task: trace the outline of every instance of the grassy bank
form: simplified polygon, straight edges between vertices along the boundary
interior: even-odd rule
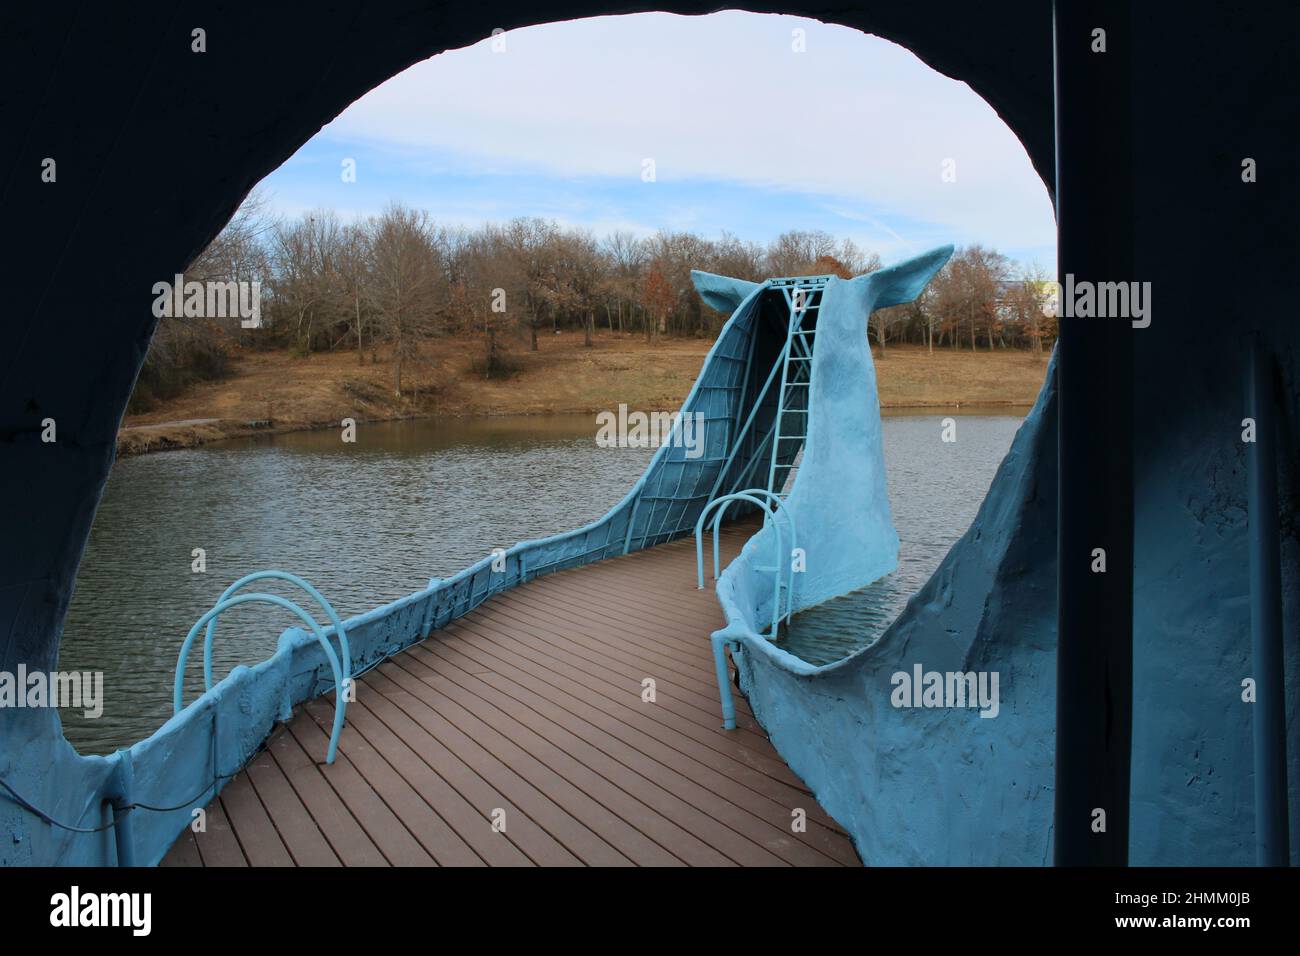
[[[485,379],[471,369],[483,348],[477,339],[443,339],[427,345],[421,360],[403,368],[404,397],[394,395],[394,365],[381,353],[379,363],[358,364],[356,353],[320,353],[301,358],[284,351],[239,353],[234,357],[233,374],[221,381],[201,384],[145,413],[127,417],[118,439],[119,455],[182,447],[249,434],[337,426],[345,416],[366,422],[410,417],[595,412],[624,404],[640,410],[676,410],[694,382],[711,342],[692,339],[665,339],[649,345],[639,336],[596,335],[592,349],[583,347],[581,333],[541,336],[537,353],[513,344],[508,356],[520,367],[509,379]],[[953,407],[959,405],[1029,405],[1037,394],[1046,370],[1046,358],[1021,351],[974,352],[901,346],[889,349],[876,363],[883,407]]]

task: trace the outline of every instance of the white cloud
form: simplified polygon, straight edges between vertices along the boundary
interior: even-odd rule
[[[850,29],[797,18],[730,12],[695,18],[650,13],[546,25],[506,33],[506,53],[493,53],[489,40],[420,63],[362,97],[322,132],[328,138],[437,154],[436,165],[457,156],[461,172],[624,178],[639,185],[643,158],[655,159],[659,181],[720,181],[774,187],[815,195],[811,201],[868,224],[870,234],[892,234],[904,247],[914,239],[901,221],[934,223],[959,242],[979,240],[1010,248],[1050,246],[1055,238],[1050,200],[1019,142],[985,102],[965,85],[932,71],[904,48]],[[791,30],[807,31],[807,53],[791,51]],[[941,181],[942,162],[956,160],[957,182]],[[679,208],[673,217],[688,224],[691,211]]]

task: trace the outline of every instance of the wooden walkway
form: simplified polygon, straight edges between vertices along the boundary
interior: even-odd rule
[[[712,587],[695,589],[694,540],[684,539],[643,552],[540,578],[501,595],[361,677],[334,766],[322,765],[334,707],[318,698],[277,731],[268,746],[208,807],[206,833],[183,832],[162,865],[248,866],[430,865],[859,865],[851,841],[780,758],[738,695],[738,729],[723,732],[708,635],[723,622]],[[736,555],[753,527],[724,529],[725,559]],[[642,701],[645,678],[655,681],[655,702]],[[792,826],[800,809],[807,815],[803,833]]]

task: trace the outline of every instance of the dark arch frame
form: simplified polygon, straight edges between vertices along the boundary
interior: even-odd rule
[[[714,3],[565,0],[432,5],[408,0],[376,0],[327,8],[301,2],[181,16],[169,0],[146,0],[126,10],[48,7],[5,11],[3,35],[15,38],[2,61],[0,119],[10,130],[1,198],[8,222],[24,224],[25,236],[9,253],[14,282],[5,350],[0,351],[0,444],[7,466],[0,474],[0,523],[13,532],[0,547],[0,666],[52,667],[76,569],[113,458],[116,432],[156,322],[135,291],[182,269],[224,225],[248,191],[358,97],[414,63],[504,29],[590,16],[650,11],[700,15],[720,8]],[[786,3],[744,3],[745,10],[809,16],[873,33],[906,46],[937,71],[965,81],[991,104],[1019,137],[1049,190],[1053,185],[1050,8],[1032,0],[1013,0],[994,13],[959,2],[879,2],[864,10],[793,0]],[[57,159],[57,184],[42,184],[34,171],[45,155]],[[41,421],[57,421],[57,452],[40,443]],[[207,30],[207,53],[190,50],[191,27]],[[65,375],[70,366],[82,370],[75,382]]]
[[[659,10],[694,15],[719,8],[694,1],[647,4],[574,0],[526,4],[513,0],[468,5],[391,0],[322,6],[300,2],[238,10],[179,9],[165,0],[146,0],[128,9],[43,6],[5,10],[0,34],[10,39],[0,65],[0,119],[11,129],[0,196],[9,223],[22,223],[23,235],[6,258],[12,289],[6,348],[0,355],[0,524],[8,533],[0,548],[0,666],[52,667],[80,556],[112,461],[118,425],[155,326],[143,299],[159,276],[179,271],[219,230],[251,188],[357,97],[415,62],[505,28],[590,16]],[[749,11],[805,15],[876,34],[906,46],[935,70],[966,82],[992,106],[1020,139],[1058,206],[1062,273],[1132,274],[1133,244],[1106,242],[1105,221],[1129,221],[1133,210],[1127,72],[1130,59],[1125,4],[1078,5],[1059,0],[1070,26],[1054,67],[1052,5],[1040,0],[1008,0],[994,9],[950,0],[876,0],[865,11],[799,0],[778,4],[745,3]],[[1059,595],[1080,617],[1062,614],[1061,647],[1097,628],[1110,635],[1101,666],[1085,655],[1077,689],[1089,701],[1104,684],[1107,700],[1068,728],[1087,744],[1080,780],[1102,776],[1110,794],[1127,793],[1129,675],[1113,661],[1131,655],[1132,571],[1132,343],[1063,331],[1059,368],[1061,446],[1074,449],[1070,484],[1060,488],[1061,538],[1085,530],[1098,502],[1119,503],[1107,525],[1119,537],[1109,552],[1112,572],[1099,582],[1062,569]],[[1089,63],[1079,39],[1098,16],[1108,19],[1115,58]],[[1103,857],[1121,860],[1128,830],[1115,813]],[[1076,68],[1055,106],[1071,120],[1054,132],[1054,87],[1063,61]],[[1103,406],[1088,408],[1084,379],[1099,377],[1109,386]],[[58,185],[41,182],[36,171],[45,156],[58,160]],[[207,30],[207,53],[190,51],[190,29]],[[46,419],[59,423],[56,446],[39,440]],[[1065,161],[1053,151],[1057,141],[1072,144]],[[1072,171],[1063,197],[1058,170]]]
[[[1070,781],[1097,769],[1104,787],[1082,787],[1065,805],[1058,758],[1056,847],[1060,860],[1064,819],[1095,848],[1095,861],[1121,862],[1129,839],[1112,812],[1105,838],[1077,826],[1079,807],[1124,806],[1128,800],[1129,675],[1106,664],[1126,659],[1136,668],[1143,704],[1132,738],[1138,858],[1152,862],[1240,861],[1254,821],[1240,809],[1250,802],[1250,718],[1241,707],[1206,707],[1243,659],[1246,575],[1245,480],[1237,464],[1242,367],[1233,347],[1242,332],[1260,332],[1277,380],[1279,467],[1284,488],[1281,575],[1285,631],[1300,632],[1300,541],[1294,531],[1300,340],[1289,281],[1296,255],[1293,191],[1300,165],[1294,145],[1300,67],[1291,48],[1300,10],[1289,1],[1120,4],[1117,0],[853,0],[849,3],[743,3],[747,10],[805,15],[872,32],[906,46],[934,69],[972,85],[1014,130],[1058,202],[1059,271],[1153,282],[1160,312],[1133,350],[1088,341],[1089,327],[1065,328],[1058,349],[1060,467],[1037,474],[1030,496],[1058,487],[1058,646],[1104,650],[1060,671],[1089,705],[1059,726],[1086,743]],[[356,97],[419,59],[484,37],[495,27],[658,9],[683,14],[712,12],[719,3],[485,0],[269,0],[245,5],[142,0],[129,5],[15,0],[0,6],[0,223],[5,300],[0,316],[0,669],[52,666],[81,551],[112,461],[116,430],[153,330],[146,299],[151,283],[183,266],[221,227],[246,191]],[[1106,574],[1087,576],[1096,509],[1116,521]],[[1288,715],[1300,713],[1294,640],[1285,659]],[[1110,55],[1092,58],[1083,37],[1103,22],[1110,28]],[[1209,224],[1222,259],[1207,271],[1198,239]],[[191,28],[207,29],[209,51],[199,57],[188,49]],[[58,159],[57,186],[39,180],[44,157]],[[1133,516],[1136,511],[1139,603],[1133,604]],[[46,417],[58,421],[58,443],[39,440]],[[1053,86],[1063,148],[1054,157]],[[1258,164],[1258,179],[1244,184],[1243,156]],[[1286,758],[1293,777],[1300,745],[1292,734]],[[1053,6],[1060,43],[1053,73]],[[1171,660],[1187,664],[1170,682]]]

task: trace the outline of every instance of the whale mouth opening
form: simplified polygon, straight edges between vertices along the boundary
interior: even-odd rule
[[[829,152],[808,148],[813,141],[804,134],[813,127],[800,125],[797,130],[791,127],[791,140],[799,141],[798,147],[789,154],[792,161],[783,166],[752,151],[744,157],[737,155],[724,170],[712,161],[720,153],[712,146],[708,164],[689,169],[666,162],[663,156],[658,156],[657,177],[642,178],[651,168],[644,165],[644,157],[637,151],[629,176],[621,166],[612,173],[607,169],[584,169],[573,175],[571,169],[555,180],[555,196],[561,198],[573,195],[572,188],[576,181],[587,191],[581,198],[583,209],[609,203],[609,193],[605,191],[609,182],[630,178],[639,192],[627,206],[636,228],[629,241],[631,245],[657,241],[656,252],[666,263],[675,256],[684,262],[687,258],[679,253],[682,248],[705,250],[704,259],[690,259],[690,264],[728,274],[732,263],[747,263],[754,268],[736,268],[735,273],[752,282],[768,276],[784,276],[798,283],[832,276],[849,281],[857,270],[841,268],[842,262],[855,262],[854,258],[843,251],[843,239],[855,240],[862,260],[869,258],[867,251],[874,244],[883,244],[895,249],[903,240],[901,234],[881,218],[884,214],[869,202],[858,197],[842,195],[848,166]],[[426,149],[421,145],[419,124],[394,118],[400,111],[395,91],[399,88],[395,83],[403,74],[396,74],[382,84],[363,94],[315,137],[301,144],[299,150],[263,181],[268,190],[278,191],[276,211],[289,224],[303,227],[295,236],[290,229],[281,237],[268,230],[261,238],[285,241],[279,253],[289,262],[296,254],[291,244],[299,241],[300,262],[295,260],[296,265],[309,264],[312,251],[322,249],[321,240],[330,241],[328,215],[320,215],[332,209],[340,210],[340,225],[349,225],[348,218],[355,215],[359,221],[378,212],[394,193],[391,181],[386,178],[397,168],[416,168],[424,172],[434,170],[451,185],[447,192],[431,204],[413,196],[412,201],[417,207],[436,206],[435,212],[444,213],[450,222],[457,222],[455,215],[470,216],[472,211],[466,212],[468,206],[479,203],[475,221],[496,222],[497,213],[482,213],[481,209],[497,210],[514,208],[499,191],[507,180],[523,182],[534,196],[545,191],[533,177],[539,168],[556,157],[543,155],[535,146],[544,139],[537,117],[522,117],[524,131],[512,138],[499,136],[501,124],[511,117],[521,119],[517,112],[505,117],[497,116],[484,123],[491,135],[487,145],[498,149],[503,141],[510,144],[500,155],[487,161],[476,151],[479,147],[462,139],[450,144],[443,142],[447,149]],[[238,554],[239,571],[251,570],[275,561],[263,547],[259,538],[250,532],[241,540],[215,541],[196,532],[197,521],[177,518],[176,511],[179,506],[168,492],[160,492],[153,520],[157,525],[152,529],[139,529],[139,541],[134,544],[129,567],[118,568],[115,563],[114,572],[131,581],[131,589],[135,592],[134,607],[124,598],[117,597],[111,585],[105,583],[112,575],[83,574],[74,591],[69,612],[63,650],[68,653],[69,663],[99,670],[95,657],[111,653],[122,660],[113,662],[117,672],[110,670],[107,674],[117,680],[119,688],[127,678],[123,675],[139,660],[153,660],[159,634],[183,633],[185,625],[204,604],[195,603],[194,607],[182,607],[189,599],[185,597],[196,582],[187,578],[179,588],[172,581],[173,568],[158,542],[168,538],[189,542],[183,550],[189,552],[191,546],[205,546],[211,554],[221,552],[227,557]],[[156,439],[158,443],[188,441],[191,435],[199,435],[205,442],[207,433],[236,419],[242,429],[258,430],[258,434],[250,437],[256,441],[271,441],[269,434],[279,421],[298,414],[296,410],[269,398],[252,409],[241,407],[235,411],[194,408],[172,416],[163,414],[175,399],[174,390],[202,390],[213,382],[220,382],[220,375],[229,371],[228,356],[210,343],[199,341],[200,327],[198,323],[184,318],[182,309],[174,307],[172,311],[177,314],[162,320],[150,351],[154,358],[161,358],[171,348],[178,356],[185,350],[184,360],[176,363],[178,367],[165,374],[154,375],[155,369],[151,366],[141,375],[140,384],[132,400],[135,405],[128,413],[142,423],[127,425],[132,438],[147,446]],[[304,363],[323,364],[334,352],[351,349],[364,353],[364,362],[357,367],[367,371],[375,366],[374,343],[379,342],[381,350],[391,346],[384,341],[385,330],[377,323],[372,328],[368,315],[355,334],[349,330],[347,315],[355,312],[355,302],[329,300],[332,304],[328,316],[323,309],[318,315],[312,312],[310,303],[324,300],[305,286],[301,304],[305,307],[289,315],[284,308],[287,283],[268,283],[260,288],[261,297],[259,314],[255,321],[265,323],[265,328],[246,326],[239,328],[242,321],[255,322],[252,313],[254,284],[257,276],[233,273],[229,276],[213,274],[212,281],[229,280],[248,284],[248,289],[239,288],[239,295],[227,310],[236,334],[244,337],[240,349],[254,337],[286,328],[286,322],[304,327],[308,344],[293,343]],[[561,315],[557,323],[551,313],[543,311],[542,316],[532,323],[535,328],[523,330],[521,339],[516,340],[499,330],[493,330],[495,347],[482,361],[481,385],[486,388],[510,388],[518,385],[525,367],[522,361],[530,352],[528,337],[530,331],[556,343],[567,344],[582,337],[584,331],[573,316]],[[500,70],[528,55],[531,40],[544,34],[553,37],[563,29],[581,29],[585,23],[590,28],[593,21],[572,21],[545,24],[535,27],[522,27],[497,40],[504,47],[498,55],[491,47],[492,40],[482,40],[481,49],[452,50],[418,64],[412,70],[428,66],[434,60],[451,60],[458,57],[473,70]],[[610,303],[612,316],[610,324],[611,334],[616,324],[619,335],[639,335],[647,304],[641,274],[637,272],[646,263],[632,254],[611,270],[611,274],[619,281],[611,283],[616,301]],[[763,330],[756,345],[754,361],[754,379],[761,380],[777,363],[785,331],[779,312],[783,300],[780,290],[770,289],[761,295],[755,320],[762,324]],[[695,236],[685,227],[675,225],[671,216],[652,222],[644,221],[647,209],[674,209],[685,198],[716,211],[716,218],[721,224],[716,232],[721,238],[689,246],[684,241]],[[717,331],[721,323],[717,316],[699,308],[694,299],[678,288],[676,299],[665,296],[677,311],[669,313],[665,327],[669,342],[677,336],[704,338]],[[899,69],[913,70],[916,75],[926,77],[928,82],[951,82],[953,90],[960,88],[962,96],[978,98],[960,83],[943,78],[910,54],[876,38],[839,26],[826,27],[845,33],[835,41],[880,44],[882,57],[904,58],[910,61],[907,65],[900,62]],[[372,96],[386,114],[380,119],[390,124],[384,128],[395,136],[393,149],[385,154],[370,148],[382,138],[379,126],[363,128],[359,126],[351,127],[354,141],[347,141],[348,111]],[[779,18],[734,11],[709,17],[672,18],[678,31],[687,28],[705,28],[712,21],[726,17],[741,23],[736,28],[757,30],[775,26],[777,33],[768,35],[782,40],[783,21]],[[389,381],[375,382],[360,372],[350,376],[337,387],[360,407],[376,407],[383,404],[383,392],[393,388]],[[811,125],[810,111],[821,111],[820,129],[825,133],[845,138],[857,134],[848,128],[849,124],[839,125],[834,111],[826,107],[826,102],[834,102],[838,107],[840,92],[829,92],[817,101],[821,106],[805,104],[799,115]],[[107,563],[119,561],[114,552],[129,550],[122,543],[124,539],[110,540],[111,525],[106,521],[96,531],[92,531],[86,554],[91,561]],[[219,480],[240,491],[230,491],[230,496],[261,497],[263,507],[274,509],[275,488],[254,487],[255,478],[231,466],[228,477]],[[769,231],[785,230],[781,235],[772,237],[769,246],[756,258],[746,256],[757,243],[746,238],[738,239],[732,232],[733,228],[745,235],[757,235],[754,216],[756,212],[774,217],[760,224],[763,229],[774,223]],[[571,301],[574,289],[555,282],[548,273],[533,291],[541,301],[563,303]],[[842,178],[839,183],[822,187],[805,180],[807,171],[816,171],[819,155],[832,161],[828,171]],[[459,173],[450,163],[458,156],[478,157],[472,161],[472,171],[481,172],[491,188],[484,190]],[[318,476],[305,477],[292,469],[287,469],[282,480],[275,483],[282,493],[292,493],[288,489],[302,490],[308,487]],[[219,495],[206,498],[191,492],[191,508],[216,514],[225,507]],[[128,703],[121,703],[122,696],[111,697],[110,716],[126,709],[146,710],[149,705],[147,695],[142,693],[139,698],[132,697]],[[788,493],[796,480],[803,460],[803,453],[800,449],[791,460],[779,489],[780,493]],[[256,515],[232,509],[229,530],[256,528],[259,521]],[[102,512],[108,512],[125,505],[126,499],[111,482],[104,491]],[[627,217],[606,216],[596,221],[605,224],[592,229],[612,229],[623,233],[629,228]],[[425,388],[430,382],[420,381],[418,375],[414,378],[404,378],[399,388],[406,393],[415,388],[417,396],[425,396]],[[95,745],[100,748],[128,743],[140,738],[138,732],[116,739],[100,736]],[[868,163],[862,163],[851,172],[853,183],[870,179],[875,167]],[[494,313],[490,304],[474,313],[475,330],[491,321]],[[257,232],[237,215],[227,226],[227,237],[236,232]],[[724,181],[731,168],[755,156],[762,162],[755,166],[737,170],[735,183]],[[691,137],[702,140],[711,134],[696,122],[683,122]],[[521,300],[512,286],[509,291],[509,315],[512,319],[519,314]],[[318,543],[303,545],[301,553],[305,559],[315,561],[323,549]],[[518,209],[521,216],[533,211],[539,216],[556,205],[552,196],[535,209]],[[877,609],[867,607],[862,610],[865,631],[870,631],[876,627],[873,616]],[[817,42],[808,60],[829,55],[832,49]],[[491,82],[472,87],[468,83],[464,89],[476,89],[487,94],[488,100],[497,88]],[[642,22],[634,16],[597,18],[606,25],[620,20],[627,23]],[[684,457],[691,462],[698,461],[705,453],[693,445]],[[672,376],[676,382],[690,382],[689,374],[673,369]],[[461,132],[468,128],[463,124],[444,123],[441,128]],[[770,407],[759,411],[759,417],[769,422],[776,409]],[[439,329],[430,339],[440,348],[446,331]],[[894,607],[895,598],[891,595],[880,595],[879,599],[885,606]],[[917,221],[910,224],[924,230],[936,228],[935,223]],[[603,304],[595,310],[595,318],[588,320],[599,324],[604,317]],[[673,199],[665,199],[678,185],[685,183],[685,190]],[[317,576],[311,567],[293,564],[314,580]],[[331,268],[322,271],[338,274],[342,270],[339,261],[332,261]],[[167,612],[165,620],[155,617],[150,609],[165,608]],[[301,443],[317,442],[323,446],[325,439],[323,435],[313,439],[301,437]],[[780,177],[784,170],[797,175],[788,183],[782,182]],[[446,82],[438,86],[438,102],[445,100]],[[629,377],[640,373],[633,363],[629,363],[626,371]],[[386,354],[379,363],[387,371],[393,367]],[[420,505],[431,505],[436,496],[430,495],[419,500]],[[177,338],[167,339],[168,330],[180,328],[181,333]],[[178,486],[188,484],[193,489],[192,479],[180,478],[174,482]],[[883,591],[889,582],[883,581],[867,587]],[[661,332],[657,328],[650,330],[654,342],[659,343]],[[470,63],[469,56],[479,56],[489,67],[483,67],[482,62]],[[608,161],[607,151],[591,150],[592,155],[598,155]],[[250,653],[241,658],[250,663],[260,658]],[[489,289],[510,284],[503,280],[489,284]],[[812,38],[810,22],[801,21],[790,26],[809,27]],[[809,327],[815,331],[817,321],[814,315],[809,322]],[[897,85],[900,90],[906,90],[909,84],[900,81]],[[725,91],[725,85],[715,85],[713,92]],[[118,530],[132,524],[131,520],[123,520]],[[173,264],[165,276],[157,277],[172,279]],[[782,57],[786,54],[784,43],[778,43]],[[557,107],[568,107],[571,103],[557,101]],[[352,605],[353,611],[373,605]],[[710,56],[716,58],[718,46],[710,50]],[[323,508],[336,507],[331,501],[322,504]],[[400,445],[405,439],[393,437],[394,443]],[[606,238],[603,232],[596,232],[596,239]],[[428,121],[426,116],[422,121],[436,126],[438,121]],[[356,488],[339,495],[345,499]],[[920,127],[910,120],[913,133]],[[358,451],[347,446],[346,453],[352,454]],[[405,348],[394,341],[391,348]],[[255,646],[262,649],[267,646],[264,641]],[[110,721],[103,721],[97,726],[106,727]],[[485,544],[510,543],[493,540]],[[134,696],[137,692],[133,686],[128,693]],[[404,581],[400,587],[404,590],[410,582]],[[703,87],[701,92],[710,93],[710,87]],[[755,386],[751,385],[750,398],[754,395]],[[205,290],[210,300],[213,289]],[[155,423],[164,417],[168,419],[162,424]],[[224,449],[232,446],[222,445],[213,449]],[[979,109],[988,109],[982,100]],[[684,221],[693,224],[695,220],[689,217]],[[741,111],[734,111],[733,116],[742,116]],[[602,40],[608,53],[609,42]],[[186,279],[194,279],[196,275],[186,275]],[[192,452],[180,452],[178,458]],[[384,593],[383,597],[391,597],[393,593]],[[969,109],[972,104],[968,102],[963,108]],[[164,426],[175,426],[168,432]],[[782,59],[782,68],[789,65]],[[338,290],[331,286],[331,295]],[[364,342],[357,341],[364,333]],[[795,64],[804,62],[796,57]],[[601,44],[590,47],[595,51]],[[573,136],[579,132],[574,126]],[[463,153],[454,152],[463,147]],[[510,104],[504,105],[509,113]],[[577,227],[587,228],[578,222]],[[533,43],[534,56],[537,48]],[[608,140],[608,134],[601,134]]]

